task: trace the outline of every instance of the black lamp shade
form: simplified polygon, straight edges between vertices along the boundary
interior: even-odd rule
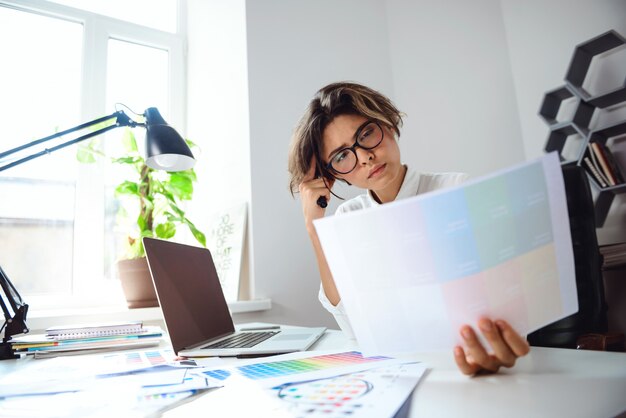
[[[169,125],[164,120],[157,109],[153,107],[147,109],[144,114],[146,121],[146,144],[147,150],[146,159],[146,163],[149,167],[160,170],[171,171],[183,171],[191,168],[195,165],[195,160],[191,151],[181,136]]]

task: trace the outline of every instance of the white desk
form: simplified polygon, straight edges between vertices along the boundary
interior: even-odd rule
[[[626,411],[626,353],[614,353],[533,347],[529,355],[519,360],[515,367],[509,370],[504,369],[498,374],[473,378],[462,375],[457,368],[451,352],[417,353],[409,357],[425,362],[430,369],[414,393],[409,417],[525,417],[614,417]],[[168,418],[206,414],[213,402],[220,403],[219,392],[214,391],[190,403],[163,414]],[[311,349],[318,350],[348,350],[356,348],[356,342],[347,339],[339,331],[330,331]],[[247,405],[237,405],[247,412]],[[258,411],[257,416],[264,416]]]
[[[457,369],[451,353],[415,353],[411,358],[425,362],[430,369],[414,393],[409,417],[582,417],[612,417],[626,412],[626,353],[614,353],[541,348],[533,347],[530,354],[520,360],[514,368],[494,375],[471,378],[462,375]],[[217,389],[165,413],[165,417],[188,417],[209,415],[214,406],[225,402],[226,389]],[[329,331],[312,349],[317,350],[349,350],[357,348],[355,342],[347,339],[338,331]],[[250,399],[236,394],[236,401],[229,400],[228,409],[234,416],[241,417],[241,411],[250,411]],[[15,371],[33,359],[0,361],[0,374]],[[261,410],[256,409],[254,417],[264,416]]]

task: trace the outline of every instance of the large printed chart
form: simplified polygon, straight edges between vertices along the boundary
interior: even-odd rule
[[[565,194],[559,160],[554,153],[542,158],[456,187],[380,206],[375,208],[317,220],[315,224],[325,254],[361,348],[366,354],[448,348],[459,342],[458,330],[463,323],[475,324],[482,315],[508,320],[522,335],[578,311],[573,259]]]

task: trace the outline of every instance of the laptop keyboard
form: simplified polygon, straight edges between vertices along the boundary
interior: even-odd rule
[[[267,332],[248,332],[235,335],[202,348],[218,349],[231,348],[249,348],[258,344],[279,333],[281,331],[269,331]]]

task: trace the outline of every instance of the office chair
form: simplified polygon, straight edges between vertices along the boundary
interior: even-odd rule
[[[577,313],[551,324],[528,335],[530,345],[548,347],[622,350],[623,335],[607,334],[607,307],[605,299],[602,271],[602,257],[599,251],[597,240],[593,201],[587,176],[583,167],[571,164],[562,167],[566,192],[575,265],[575,270],[579,309]]]

